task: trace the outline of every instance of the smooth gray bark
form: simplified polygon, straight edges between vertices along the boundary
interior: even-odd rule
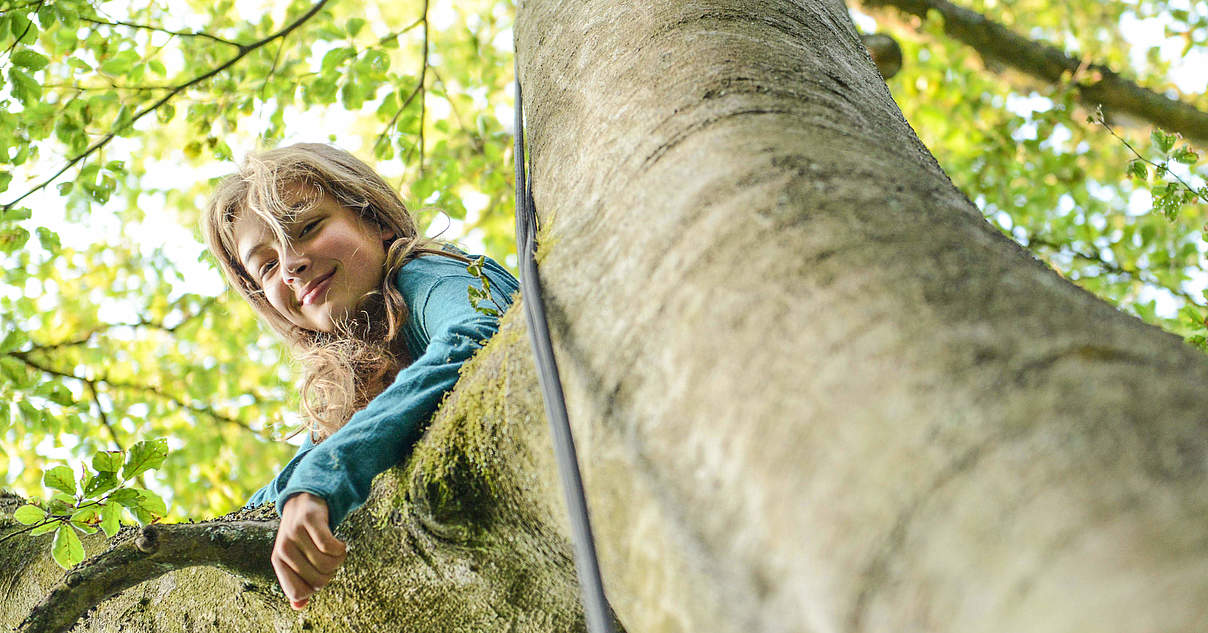
[[[1120,313],[1066,282],[994,230],[948,180],[905,123],[838,2],[798,1],[526,3],[519,24],[522,75],[529,95],[537,207],[550,222],[546,271],[593,508],[597,517],[605,578],[620,617],[632,631],[1192,631],[1208,627],[1208,495],[1203,358],[1175,338]]]
[[[1203,358],[1182,343],[1073,287],[994,230],[947,178],[902,118],[838,1],[522,2],[517,30],[534,164],[534,193],[544,224],[541,266],[609,594],[626,629],[636,632],[1082,631],[1194,631],[1208,629],[1208,460]],[[526,344],[513,313],[500,336],[471,365],[409,464],[380,478],[374,499],[342,528],[355,547],[346,567],[301,618],[285,611],[270,589],[225,579],[242,625],[206,615],[178,625],[195,598],[210,615],[220,572],[177,572],[127,592],[156,599],[151,610],[125,594],[98,609],[86,630],[185,630],[243,630],[566,631],[580,628],[561,502]],[[5,596],[37,594],[19,581]]]

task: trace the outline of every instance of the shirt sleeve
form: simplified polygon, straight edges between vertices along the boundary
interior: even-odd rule
[[[347,424],[308,451],[295,457],[296,465],[275,498],[279,513],[291,495],[306,491],[322,498],[327,502],[332,529],[368,498],[373,477],[407,457],[445,395],[455,386],[461,366],[498,330],[498,318],[477,312],[468,302],[467,287],[480,284],[468,273],[463,276],[444,276],[437,280],[413,309],[420,312],[413,314],[428,340],[427,348],[409,366],[400,371],[391,385],[351,418]],[[501,303],[505,308],[511,300],[505,295]],[[505,293],[495,291],[496,301]]]
[[[275,504],[281,491],[285,486],[293,472],[302,459],[315,445],[311,440],[310,434],[306,433],[304,441],[294,456],[276,476],[273,480],[253,494],[244,507],[249,508],[269,503]]]

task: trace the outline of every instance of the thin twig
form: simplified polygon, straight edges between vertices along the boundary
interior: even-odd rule
[[[10,538],[32,530],[46,523],[48,521],[44,521],[19,529],[9,533],[0,538],[0,543],[2,543]]]
[[[32,21],[27,21],[27,25],[20,35],[16,37],[12,44],[5,50],[4,55],[9,57],[14,49],[29,32],[30,28],[32,28]],[[36,4],[35,13],[44,4],[44,0],[39,0]]]
[[[1107,272],[1127,276],[1145,284],[1163,289],[1177,296],[1194,305],[1200,305],[1190,293],[1178,288],[1172,288],[1156,280],[1145,275],[1144,271],[1122,267],[1118,264],[1108,261],[1101,256],[1077,250],[1067,245],[1058,244],[1042,237],[1027,235],[1025,239],[1028,246],[1042,246],[1057,252],[1063,252],[1079,259],[1093,263],[1103,267]]]
[[[103,426],[107,429],[112,439],[118,450],[124,451],[125,450],[107,416],[97,390],[94,384],[85,382],[91,394],[93,400],[97,407],[99,417]]]
[[[422,177],[424,171],[425,139],[424,129],[426,114],[426,90],[425,85],[429,59],[429,25],[427,20],[429,4],[428,0],[424,0],[423,11],[423,48],[421,72],[419,81],[419,85],[423,92],[420,102],[419,139],[419,169],[418,174]]]
[[[211,297],[202,303],[197,311],[185,317],[178,323],[172,326],[167,326],[160,322],[143,319],[134,323],[117,323],[100,325],[92,329],[84,336],[79,338],[47,344],[35,344],[23,351],[24,353],[45,352],[64,347],[78,346],[86,344],[97,335],[108,330],[121,327],[134,328],[146,328],[159,330],[168,333],[173,333],[188,323],[204,315],[207,310],[217,303],[217,297]],[[175,305],[168,310],[176,309]]]
[[[155,387],[103,378],[92,379],[55,369],[30,358],[24,352],[7,352],[7,356],[20,360],[23,364],[47,374],[79,381],[90,386],[98,384],[102,384],[114,389],[122,389],[149,394],[172,403],[179,407],[200,415],[204,415],[223,422],[233,424],[253,433],[257,433],[250,425],[238,419],[219,413],[208,407],[201,407],[188,403],[173,395],[164,393]]]
[[[229,68],[251,52],[281,37],[287,35],[319,12],[329,0],[320,0],[296,20],[278,32],[251,44],[239,45],[239,53],[223,64],[200,75],[180,85],[151,105],[132,116],[126,127],[131,126],[137,121],[167,102],[182,91],[217,75]],[[121,129],[110,132],[83,152],[69,160],[66,165],[50,177],[19,197],[3,205],[0,210],[7,211],[22,200],[47,186],[75,165],[100,149],[117,136]]]
[[[1097,108],[1095,118],[1096,122],[1106,129],[1111,135],[1117,139],[1139,160],[1153,167],[1163,175],[1168,174],[1184,187],[1184,188],[1195,196],[1195,200],[1198,200],[1200,196],[1199,192],[1186,182],[1176,173],[1170,170],[1168,166],[1158,164],[1146,158],[1140,153],[1126,140],[1114,131],[1105,119],[1101,108]]]
[[[375,146],[385,141],[401,115],[408,105],[424,90],[425,74],[427,67],[427,0],[425,2],[422,17],[392,36],[388,36],[381,41],[385,41],[400,34],[408,31],[420,24],[424,24],[424,45],[423,64],[421,71],[420,78],[415,87],[380,133],[375,142]],[[422,138],[422,113],[420,132]],[[421,102],[421,113],[422,111],[422,100]]]
[[[275,73],[287,38],[283,37],[279,43],[279,47],[274,57],[273,62],[268,73],[266,74],[259,91],[261,100],[263,100],[267,84]]]
[[[133,23],[122,21],[108,21],[91,18],[83,17],[79,20],[97,25],[110,26],[121,26],[130,28],[154,31],[176,36],[205,38],[219,43],[237,48],[242,48],[242,44],[207,33],[203,32],[192,32],[174,31],[155,26]]]

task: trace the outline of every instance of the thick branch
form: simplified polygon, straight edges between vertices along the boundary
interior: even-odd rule
[[[1208,114],[1192,106],[1143,87],[1121,76],[1106,66],[1086,63],[1066,54],[1059,49],[1024,37],[974,11],[957,6],[945,0],[860,0],[864,7],[873,8],[891,6],[901,11],[925,19],[929,10],[937,10],[943,17],[943,29],[946,34],[976,49],[983,57],[1008,66],[1046,82],[1055,84],[1069,80],[1067,73],[1075,79],[1073,85],[1080,101],[1092,107],[1101,106],[1110,113],[1121,114],[1147,121],[1165,130],[1177,132],[1197,145],[1208,146]]]
[[[21,633],[54,633],[68,631],[84,613],[107,598],[125,589],[175,570],[201,565],[214,566],[256,582],[271,585],[274,581],[269,556],[279,521],[267,521],[216,521],[194,524],[148,525],[135,536],[72,569],[31,612],[17,629]]]

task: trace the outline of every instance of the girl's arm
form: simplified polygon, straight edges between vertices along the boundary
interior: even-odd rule
[[[396,380],[339,430],[302,456],[275,500],[280,513],[291,496],[305,491],[327,501],[329,525],[333,528],[367,499],[374,476],[405,459],[446,393],[454,387],[460,367],[498,330],[499,318],[478,313],[468,302],[467,287],[481,284],[455,260],[435,257],[419,259],[406,265],[400,275],[411,274],[411,280],[403,279],[400,285],[423,337],[428,339],[426,350],[396,376]],[[517,289],[516,281],[494,262],[488,270],[495,298],[505,309],[510,303],[510,293]]]
[[[249,508],[269,503],[276,504],[280,492],[285,486],[293,472],[304,456],[315,446],[311,439],[310,434],[306,433],[305,438],[295,455],[277,475],[267,484],[253,494],[244,507]]]

